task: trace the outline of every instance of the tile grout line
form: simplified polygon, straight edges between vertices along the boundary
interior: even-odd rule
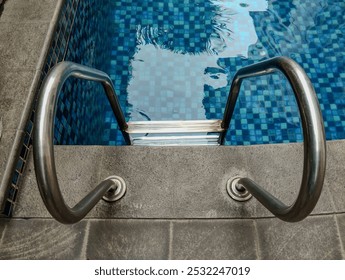
[[[333,212],[335,213],[337,212],[337,208],[335,203],[334,198],[331,191],[329,187],[326,189],[326,193],[327,192],[331,202],[333,208]]]
[[[169,246],[168,259],[171,260],[172,260],[173,243],[173,221],[170,221],[169,226]]]
[[[5,235],[5,233],[7,229],[7,225],[5,225],[1,234],[0,239],[0,246],[2,243],[2,241]]]
[[[90,221],[88,220],[87,219],[85,230],[85,234],[82,246],[81,255],[80,253],[80,258],[86,260],[87,258],[87,249],[89,238],[90,225]]]
[[[336,214],[333,216],[336,224],[338,239],[339,237],[340,247],[341,251],[342,259],[345,260],[345,251],[343,242],[341,236],[340,229],[337,216],[339,215]]]
[[[330,199],[333,209],[333,213],[337,213],[337,208],[333,193],[332,193],[330,185],[326,190]],[[335,158],[332,149],[331,152],[329,146],[331,145],[329,142],[326,148],[327,150],[326,168],[326,173],[327,171],[327,160],[330,160],[335,162]],[[338,223],[337,226],[338,228]],[[327,142],[326,143],[327,145]],[[324,183],[325,185],[325,182]]]
[[[255,235],[255,249],[257,257],[257,260],[262,260],[261,252],[260,248],[259,239],[259,234],[256,221],[255,219],[253,220]]]

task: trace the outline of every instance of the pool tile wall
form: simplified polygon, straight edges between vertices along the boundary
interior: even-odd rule
[[[105,94],[101,85],[97,83],[70,78],[66,83],[59,98],[56,112],[54,137],[57,144],[102,144],[103,133],[106,131],[106,124],[104,120],[106,112],[109,108]],[[108,37],[107,26],[107,4],[100,5],[94,0],[79,1],[74,13],[76,13],[69,25],[71,28],[67,38],[61,41],[57,39],[57,46],[64,50],[63,56],[61,60],[71,61],[101,70],[105,70],[110,62],[107,51],[103,48]]]
[[[327,140],[344,139],[345,135],[345,109],[344,105],[345,95],[344,87],[345,81],[345,73],[344,48],[345,44],[344,31],[340,26],[345,20],[345,5],[344,1],[338,1],[319,0],[311,2],[297,1],[270,1],[269,12],[266,12],[263,16],[258,13],[253,13],[253,17],[258,35],[262,45],[265,47],[269,56],[282,55],[291,57],[299,63],[304,69],[310,78],[318,96],[325,123],[326,136]]]
[[[287,56],[295,60],[303,67],[313,83],[318,97],[325,122],[327,140],[343,139],[345,135],[345,91],[344,38],[341,23],[345,21],[345,5],[343,1],[318,0],[311,3],[300,1],[268,1],[267,11],[250,12],[258,39],[256,43],[248,48],[248,57],[219,57],[217,64],[223,69],[228,78],[227,86],[216,89],[205,84],[202,104],[206,119],[221,119],[223,114],[232,78],[237,70],[245,66],[276,56]],[[138,46],[138,31],[143,45],[151,44],[158,48],[171,50],[177,53],[198,55],[207,49],[206,39],[210,37],[215,26],[215,17],[220,15],[212,1],[197,1],[194,6],[182,1],[130,1],[119,0],[114,2],[112,22],[114,31],[112,45],[111,66],[108,71],[120,96],[127,118],[130,119],[134,111],[128,90],[133,74],[132,66],[135,60],[136,47]],[[292,91],[282,74],[256,79],[250,79],[244,83],[226,141],[227,145],[240,145],[299,142],[303,140],[297,105]],[[162,118],[166,118],[165,112],[174,110],[169,104],[173,104],[170,94],[156,96],[154,86],[145,91],[141,88],[136,89],[137,98],[143,99],[142,104],[160,104],[154,110],[162,111]],[[185,96],[180,103],[179,111],[171,115],[171,119],[192,119],[199,115],[192,112],[200,105],[200,100],[193,98],[193,92],[186,89]],[[148,82],[159,83],[162,79],[162,73],[155,70],[154,66],[141,76],[135,76],[141,85]],[[176,66],[182,71],[190,67],[188,59],[184,63]],[[117,143],[110,135],[104,141],[112,145]],[[107,121],[112,121],[112,112],[107,111]],[[162,63],[168,65],[168,61],[152,62],[153,66]],[[180,84],[180,80],[176,79],[172,84]],[[145,118],[150,119],[149,111]],[[117,129],[111,128],[113,132]]]
[[[43,71],[42,80],[53,66],[62,61],[71,61],[102,70],[108,69],[107,65],[110,61],[108,54],[104,47],[108,37],[107,25],[108,17],[108,6],[106,2],[101,5],[97,1],[93,0],[82,1],[78,0],[66,0],[62,8],[61,14],[56,29]],[[85,145],[94,144],[103,144],[103,135],[107,130],[107,124],[104,120],[110,107],[106,99],[102,86],[99,84],[70,78],[66,82],[59,97],[58,102],[55,119],[54,140],[55,144],[81,144]],[[117,130],[107,134],[112,135],[117,135],[121,144],[122,139],[116,125],[111,126]]]

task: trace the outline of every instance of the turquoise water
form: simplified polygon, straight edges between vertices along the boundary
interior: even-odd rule
[[[237,70],[245,66],[276,56],[287,56],[297,61],[305,70],[314,85],[320,104],[325,123],[326,136],[328,140],[345,138],[345,75],[344,71],[345,43],[345,1],[318,0],[314,1],[268,1],[264,0],[250,1],[209,1],[154,0],[95,1],[94,5],[106,5],[107,9],[102,20],[104,26],[93,32],[92,26],[86,31],[103,35],[103,39],[94,45],[94,55],[100,47],[108,60],[97,63],[97,56],[93,56],[95,63],[111,76],[127,120],[178,120],[221,119],[223,114],[232,78]],[[282,75],[277,74],[256,79],[248,79],[243,85],[226,140],[227,145],[241,145],[297,142],[303,140],[298,111],[292,91]],[[123,144],[122,137],[117,128],[116,122],[109,107],[104,106],[97,118],[100,138],[98,144],[115,145]],[[77,144],[88,142],[85,135],[70,142],[68,133],[62,133],[61,139],[56,142]],[[63,131],[65,124],[57,121],[58,130]],[[57,120],[68,113],[61,110],[57,115]],[[73,54],[74,47],[69,55],[78,61],[78,55]],[[100,99],[96,107],[107,102]],[[82,32],[80,24],[78,34]]]

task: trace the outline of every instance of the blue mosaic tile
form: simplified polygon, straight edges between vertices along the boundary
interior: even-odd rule
[[[345,20],[345,1],[318,0],[310,2],[300,1],[235,1],[231,2],[211,1],[150,0],[80,1],[71,36],[57,40],[56,48],[67,49],[64,53],[64,59],[74,61],[100,69],[108,73],[112,79],[123,110],[127,120],[188,119],[222,119],[231,81],[237,69],[271,57],[284,55],[296,60],[305,70],[311,79],[317,93],[325,122],[327,139],[343,139],[345,134],[345,76],[344,72],[345,38],[341,25]],[[292,90],[281,74],[244,81],[226,139],[227,145],[241,145],[296,142],[303,140],[297,107]],[[110,108],[100,89],[85,87],[77,83],[66,84],[66,95],[62,93],[56,119],[55,142],[62,144],[99,144],[120,145],[124,143]],[[222,55],[223,47],[230,48],[224,41],[230,39],[252,42],[247,47],[245,55]],[[251,34],[246,31],[254,27],[256,38],[250,38]],[[242,13],[245,8],[241,23],[235,13]],[[90,138],[87,134],[88,129],[95,131]],[[226,25],[234,22],[232,31]],[[50,60],[55,61],[58,56],[51,55]],[[96,10],[103,17],[95,16]],[[205,67],[201,72],[196,67]],[[61,27],[61,34],[66,31]],[[67,23],[69,18],[63,18]]]
[[[104,119],[107,109],[107,100],[103,89],[101,85],[97,83],[70,78],[63,87],[58,103],[55,120],[55,144],[81,144],[85,145],[96,144],[103,144],[103,136],[106,126]],[[100,6],[97,1],[91,0],[79,2],[70,26],[70,31],[66,40],[57,40],[61,42],[64,56],[61,60],[71,61],[101,70],[106,69],[110,60],[106,52],[103,47],[108,34],[106,34],[106,24],[104,21],[107,17],[107,5]]]

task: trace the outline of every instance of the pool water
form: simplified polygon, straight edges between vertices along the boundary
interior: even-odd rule
[[[330,140],[345,138],[345,2],[326,0],[307,1],[297,0],[289,1],[259,0],[253,1],[197,0],[193,1],[181,0],[107,0],[94,2],[105,7],[101,25],[92,25],[87,29],[94,36],[99,33],[104,38],[92,45],[93,49],[88,48],[92,59],[76,59],[75,48],[71,48],[66,58],[101,69],[111,76],[127,121],[152,120],[187,120],[222,119],[232,78],[237,70],[245,66],[276,56],[287,56],[298,62],[309,76],[316,90],[325,123],[326,137]],[[226,145],[243,145],[298,142],[303,140],[297,105],[292,90],[281,73],[247,80],[243,84],[226,139]],[[100,129],[96,143],[84,137],[71,137],[71,125],[60,119],[69,112],[58,109],[56,120],[57,144],[93,144],[122,145],[123,141],[110,108],[102,96],[92,102],[102,108],[96,112],[97,118],[90,117],[87,121]],[[82,33],[85,24],[79,24],[77,20],[74,33]],[[66,100],[64,96],[60,104],[65,108]]]

